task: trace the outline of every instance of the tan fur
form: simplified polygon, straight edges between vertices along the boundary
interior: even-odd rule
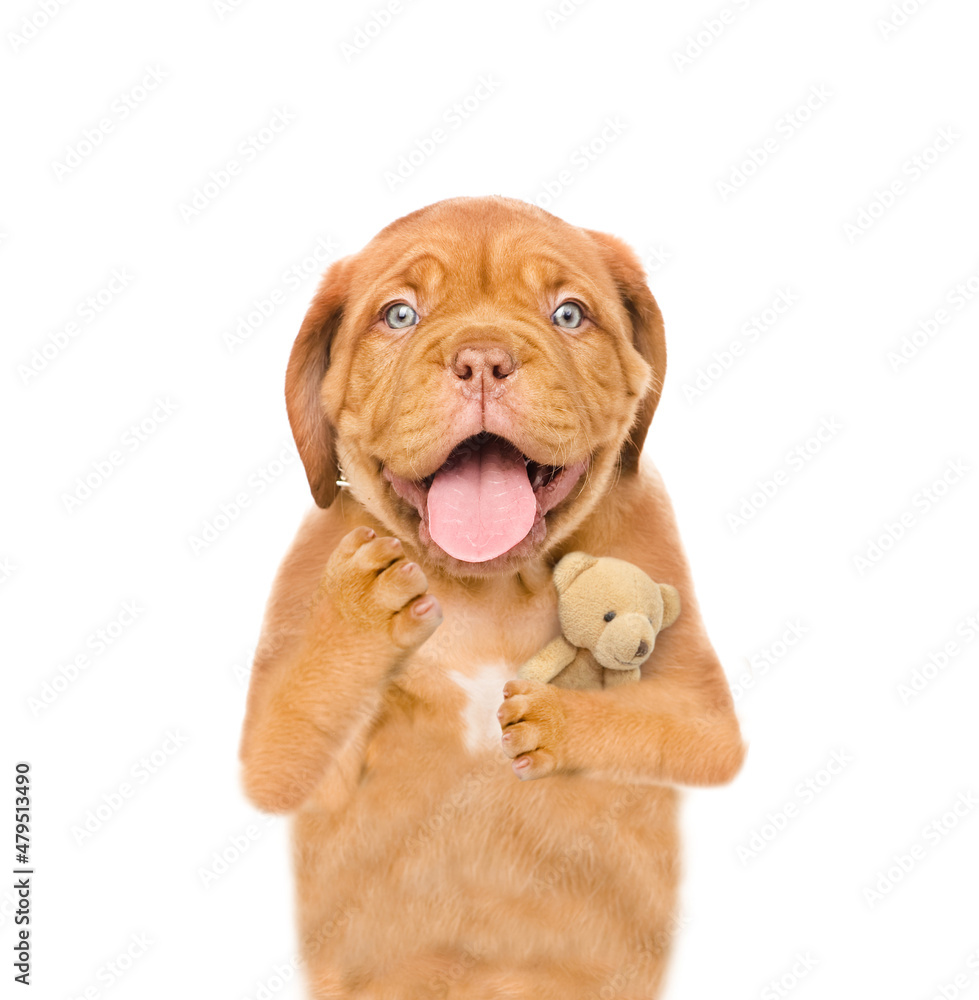
[[[318,506],[306,517],[274,583],[254,667],[241,748],[244,788],[259,808],[292,814],[298,919],[311,996],[318,998],[554,998],[655,998],[669,951],[678,883],[677,786],[726,783],[740,768],[744,750],[726,681],[704,630],[667,496],[657,475],[637,462],[665,369],[661,319],[633,254],[614,238],[575,228],[536,208],[503,198],[441,202],[390,225],[362,252],[331,267],[297,339],[286,380],[289,415]],[[588,472],[567,498],[547,514],[544,540],[482,564],[460,563],[419,537],[418,513],[392,490],[383,470],[417,480],[436,470],[456,442],[483,429],[506,437],[532,460],[558,466],[589,458]],[[599,691],[576,691],[514,678],[518,666],[560,633],[550,568],[573,549],[625,559],[678,588],[683,612],[659,638],[638,683]],[[516,360],[516,374],[474,403],[449,370],[456,351],[470,343],[501,345]],[[585,302],[596,322],[574,335],[551,325],[550,313],[567,296]],[[424,319],[409,331],[391,331],[378,322],[381,307],[393,300],[412,301]],[[337,491],[338,462],[351,486]],[[493,731],[497,700],[505,729]]]

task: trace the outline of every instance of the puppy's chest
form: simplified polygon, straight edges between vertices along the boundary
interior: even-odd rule
[[[514,678],[520,666],[560,632],[555,603],[548,594],[504,608],[480,607],[477,602],[443,602],[444,618],[439,628],[413,657],[403,676],[402,687],[417,698],[418,713],[444,728],[446,739],[461,740],[467,750],[473,754],[499,747],[500,729],[496,714],[503,700],[503,688],[507,680]]]

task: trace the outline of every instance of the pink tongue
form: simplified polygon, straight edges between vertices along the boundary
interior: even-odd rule
[[[536,517],[537,505],[523,459],[516,450],[497,441],[489,441],[481,447],[452,458],[436,475],[428,493],[429,531],[432,539],[449,555],[466,562],[479,562],[491,559],[509,550],[528,534]]]

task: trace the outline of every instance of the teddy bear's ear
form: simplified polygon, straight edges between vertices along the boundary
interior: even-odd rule
[[[659,584],[663,603],[663,620],[660,627],[665,628],[674,623],[680,612],[680,598],[679,593],[675,587],[667,584]]]
[[[582,552],[573,552],[564,556],[556,565],[553,572],[554,585],[559,593],[563,593],[580,574],[593,566],[598,562],[598,558]]]

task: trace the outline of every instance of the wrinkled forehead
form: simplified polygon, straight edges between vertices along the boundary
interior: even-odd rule
[[[554,224],[519,218],[440,217],[395,224],[380,234],[359,254],[357,290],[360,295],[405,289],[441,300],[457,295],[498,298],[523,292],[546,295],[568,289],[596,299],[614,292],[612,280],[593,241],[582,231],[554,219]]]

